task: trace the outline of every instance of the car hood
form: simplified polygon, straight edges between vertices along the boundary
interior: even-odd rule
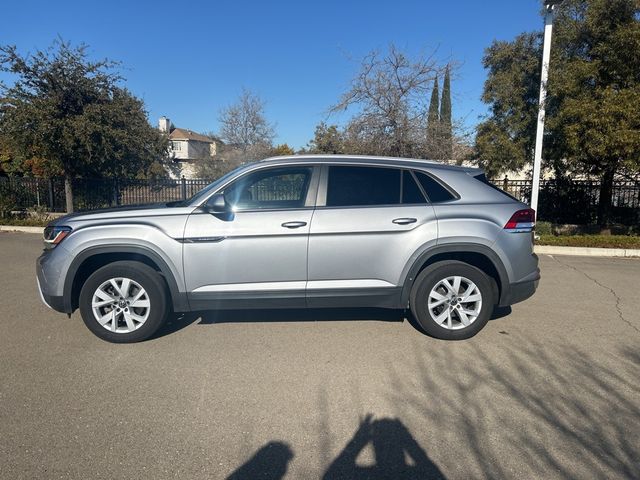
[[[160,203],[155,203],[131,205],[76,212],[65,215],[56,219],[49,223],[49,225],[64,225],[70,223],[99,220],[116,219],[157,216],[172,215],[187,213],[194,208],[185,207],[181,202],[164,202]]]

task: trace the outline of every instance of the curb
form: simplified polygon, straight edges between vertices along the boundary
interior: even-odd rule
[[[538,254],[558,255],[581,256],[608,257],[640,257],[640,249],[601,248],[589,247],[570,247],[558,246],[536,245],[534,247],[534,252]]]
[[[0,225],[0,231],[11,232],[35,233],[39,234],[43,234],[44,227],[24,226]]]

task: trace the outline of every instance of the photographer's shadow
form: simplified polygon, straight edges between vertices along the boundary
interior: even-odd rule
[[[272,441],[267,444],[257,451],[250,459],[231,474],[226,480],[250,480],[254,479],[271,480],[279,480],[283,478],[287,471],[288,465],[294,455],[290,447],[285,443],[276,441]]]
[[[371,415],[367,415],[361,422],[358,429],[343,450],[331,464],[323,476],[323,480],[352,479],[446,479],[441,471],[429,458],[426,453],[399,419],[391,419],[385,418],[373,421]],[[356,463],[357,458],[370,442],[372,444],[374,455],[374,463],[370,465],[360,465]]]

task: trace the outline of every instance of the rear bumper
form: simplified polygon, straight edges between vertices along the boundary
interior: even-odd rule
[[[538,286],[540,278],[540,272],[538,268],[533,277],[524,281],[510,284],[508,289],[504,293],[500,302],[500,306],[507,306],[524,301],[532,296],[535,292]]]

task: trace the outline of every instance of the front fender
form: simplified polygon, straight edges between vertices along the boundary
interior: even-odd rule
[[[93,256],[103,254],[134,254],[146,257],[156,264],[165,278],[170,291],[175,312],[190,310],[186,298],[182,264],[182,243],[157,228],[147,225],[128,224],[122,225],[89,226],[75,231],[65,241],[63,245],[72,259],[65,276],[63,291],[64,306],[67,312],[72,311],[73,300],[72,296],[74,279],[83,262]]]

